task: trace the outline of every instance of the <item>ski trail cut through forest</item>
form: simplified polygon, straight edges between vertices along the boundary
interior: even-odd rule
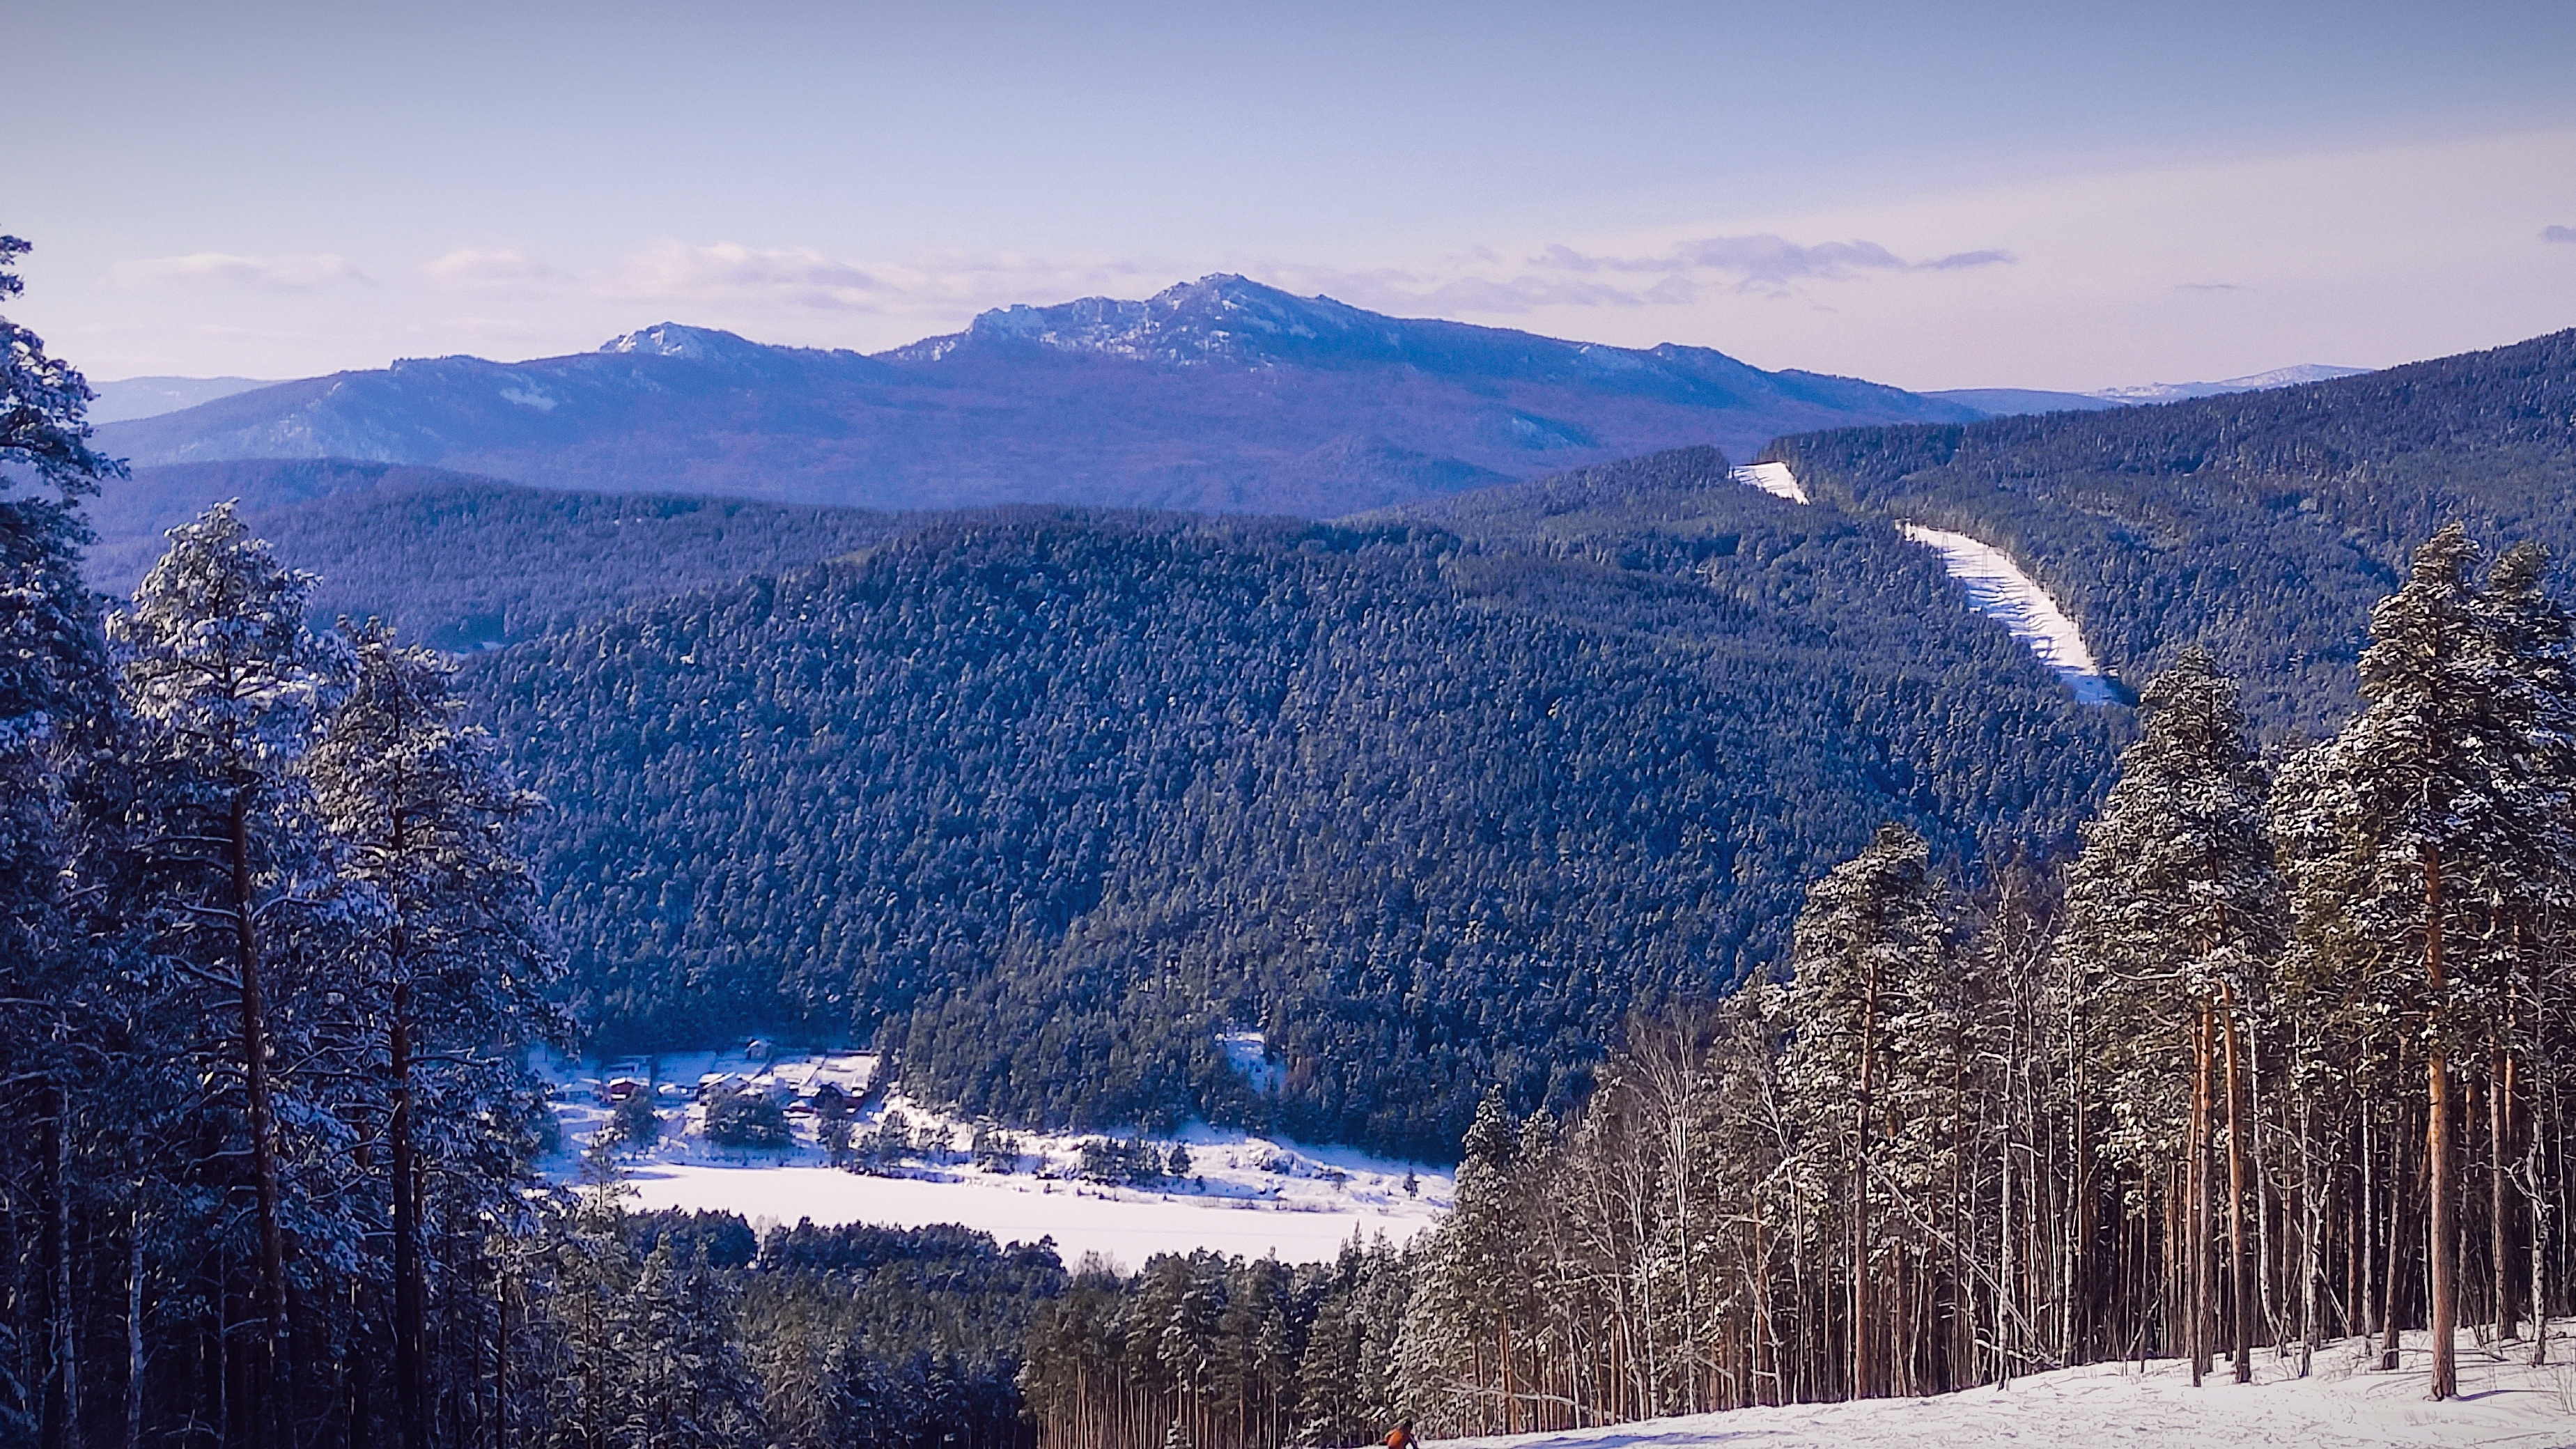
[[[1811,499],[1787,465],[1779,462],[1766,462],[1733,469],[1731,475],[1735,481],[1798,504],[1809,504]]]
[[[1998,620],[2087,705],[2116,703],[2119,697],[2111,679],[2092,657],[2077,627],[2053,599],[2004,552],[1967,535],[1899,522],[1902,536],[1938,551],[1948,574],[1966,587],[1969,607]],[[1812,500],[1786,463],[1767,462],[1733,469],[1730,476],[1738,482],[1800,505]]]
[[[1963,534],[1901,522],[1898,529],[1906,538],[1931,547],[1942,556],[1946,571],[1965,586],[1970,607],[2003,623],[2015,638],[2019,639],[2085,703],[2099,705],[2117,702],[2118,696],[2110,678],[2094,661],[2076,625],[2044,590],[2001,550]]]

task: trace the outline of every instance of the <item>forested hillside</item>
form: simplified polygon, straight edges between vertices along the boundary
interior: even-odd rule
[[[1045,513],[955,521],[815,570],[639,608],[484,659],[468,676],[484,715],[553,808],[537,826],[536,855],[583,1013],[609,1046],[669,1044],[755,1026],[884,1037],[912,1090],[1010,1118],[1075,1124],[1167,1123],[1192,1113],[1423,1154],[1448,1154],[1484,1085],[1499,1075],[1525,1103],[1570,1102],[1624,1015],[1662,1001],[1712,995],[1778,957],[1800,883],[1896,817],[1958,852],[1992,828],[2062,838],[2093,801],[2123,719],[2080,707],[2000,629],[1959,609],[1935,561],[1882,526],[1790,506],[1724,481],[1723,460],[1703,452],[1554,484],[1635,520],[1616,549],[1544,551],[1400,523],[1361,527]],[[1262,1029],[1284,1071],[1277,1097],[1257,1097],[1226,1067],[1215,1033]],[[1636,497],[1681,494],[1666,527]]]
[[[243,464],[173,465],[106,480],[90,510],[95,537],[83,569],[90,582],[118,595],[128,591],[168,545],[163,532],[220,500],[239,499],[241,516],[292,564],[319,576],[308,603],[318,624],[377,614],[410,636],[452,651],[534,637],[633,603],[807,566],[913,526],[904,516],[856,510],[636,493],[609,495],[540,490],[433,469],[340,460],[266,461]]]
[[[2547,546],[2563,559],[2576,549],[2576,332],[2560,332],[2512,346],[2298,387],[2107,412],[1996,419],[1964,426],[1907,426],[1807,434],[1778,440],[1763,456],[1789,463],[1814,496],[1871,514],[1958,529],[2008,550],[2078,619],[2095,654],[2125,678],[2144,679],[2197,639],[2245,682],[2248,709],[2260,728],[2330,730],[2355,708],[2354,673],[2371,603],[2398,583],[2408,551],[2446,521]]]
[[[1306,1340],[1356,1344],[1358,1369],[1337,1379],[1259,1349],[1259,1276],[1158,1260],[1104,1301],[1070,1294],[1039,1321],[1025,1386],[1051,1446],[1150,1449],[1174,1421],[1203,1443],[1301,1444],[1268,1409],[1326,1385],[1438,1436],[1570,1430],[1751,1405],[1935,1394],[2061,1365],[2174,1357],[2235,1406],[2258,1376],[2370,1376],[2372,1396],[2408,1404],[2432,1443],[2475,1432],[2438,1401],[2489,1390],[2498,1361],[2562,1362],[2576,1265],[2569,1090],[2576,1049],[2567,909],[2576,869],[2576,620],[2543,593],[2536,549],[2488,549],[2448,528],[2415,550],[2404,585],[2374,607],[2359,686],[2368,706],[2335,736],[2266,768],[2229,681],[2196,649],[2149,683],[2116,783],[2068,858],[1992,860],[1968,891],[1911,830],[1892,824],[1806,890],[1785,971],[1714,1005],[1636,1022],[1579,1111],[1518,1115],[1489,1097],[1467,1133],[1454,1213],[1374,1271],[1364,1320],[1316,1312]],[[1187,1275],[1207,1309],[1191,1315],[1170,1285]]]

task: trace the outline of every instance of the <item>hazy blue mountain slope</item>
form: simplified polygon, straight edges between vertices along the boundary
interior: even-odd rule
[[[2132,681],[2144,678],[2197,639],[2246,679],[2248,709],[2273,730],[2325,728],[2352,709],[2354,668],[2372,604],[2395,586],[2409,551],[2443,523],[2458,518],[2489,541],[2540,540],[2564,563],[2576,552],[2576,330],[2497,349],[2301,386],[2097,413],[2005,418],[1968,425],[1843,430],[1781,439],[1765,456],[1789,463],[1814,496],[1860,512],[1961,530],[2012,552],[2074,616],[2101,662]]]
[[[1567,1099],[1627,1014],[1673,996],[1706,995],[1777,960],[1803,884],[1890,818],[1912,821],[1952,851],[1997,828],[2059,836],[2090,807],[2126,717],[2080,707],[2002,633],[1958,608],[1936,563],[1882,525],[1705,484],[1705,459],[1656,464],[1696,498],[1671,530],[1640,514],[1617,550],[1555,549],[1404,523],[1358,527],[1037,511],[933,525],[816,569],[636,607],[478,660],[468,682],[530,782],[552,800],[536,853],[586,1010],[611,1045],[650,1047],[760,1026],[881,1036],[914,1089],[1011,1119],[1110,1125],[1207,1116],[1423,1153],[1449,1152],[1486,1083],[1501,1077],[1527,1102]],[[1231,1073],[1214,1037],[1230,1027],[1268,1032],[1283,1085],[1264,1097]],[[1647,490],[1605,469],[1588,484],[1613,511]]]
[[[131,479],[109,480],[95,506],[99,539],[88,557],[91,583],[125,593],[163,550],[162,530],[223,498],[240,498],[244,516],[291,564],[321,576],[311,602],[317,621],[379,614],[409,635],[445,648],[471,648],[560,630],[633,603],[808,566],[918,525],[904,516],[854,510],[648,494],[602,495],[538,490],[430,469],[329,461],[139,468]]]
[[[118,593],[126,593],[165,550],[164,532],[218,502],[237,499],[246,515],[258,516],[337,495],[408,484],[471,484],[479,480],[444,470],[333,459],[264,459],[164,466],[137,466],[127,477],[105,479],[86,509],[95,539],[85,554],[85,572],[93,585]]]
[[[232,377],[145,376],[91,383],[96,394],[86,413],[89,421],[96,425],[160,415],[271,384],[263,380]]]
[[[1970,388],[1926,392],[1924,396],[1958,404],[1991,416],[2012,416],[2064,411],[2101,411],[2131,404],[2090,394],[2014,388]]]
[[[967,331],[876,356],[761,346],[727,334],[666,324],[618,339],[599,352],[509,364],[452,356],[284,384],[102,429],[104,446],[141,464],[333,457],[443,467],[535,484],[602,491],[672,491],[873,507],[957,507],[1009,502],[1105,504],[1330,515],[1697,442],[1748,453],[1780,433],[1866,421],[1965,421],[1977,412],[1858,380],[1756,369],[1705,348],[1622,350],[1446,322],[1397,319],[1216,276],[1135,303],[1104,299],[983,314]]]

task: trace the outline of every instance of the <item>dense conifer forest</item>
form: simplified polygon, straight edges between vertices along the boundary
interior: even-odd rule
[[[1266,1290],[1253,1265],[1153,1264],[1085,1314],[1081,1332],[1032,1338],[1028,1392],[1050,1443],[1148,1447],[1172,1424],[1201,1444],[1352,1442],[1349,1430],[1278,1423],[1270,1405],[1354,1395],[1377,1424],[1410,1414],[1433,1436],[1583,1427],[1747,1405],[1933,1393],[2069,1364],[2180,1356],[2194,1378],[2249,1379],[2258,1354],[2310,1365],[2326,1340],[2363,1338],[2396,1369],[2400,1333],[2429,1329],[2433,1397],[2456,1394],[2462,1345],[2543,1360],[2550,1320],[2576,1309],[2569,1087],[2576,1086],[2576,957],[2566,925],[2576,873],[2576,664],[2567,612],[2543,594],[2536,547],[2489,556],[2454,526],[2417,549],[2401,588],[2374,607],[2359,689],[2366,707],[2333,737],[2265,767],[2231,681],[2194,647],[2144,691],[2144,729],[2071,860],[1991,859],[1970,888],[1896,823],[1807,890],[1786,970],[1701,1009],[1638,1018],[1578,1110],[1516,1115],[1495,1092],[1467,1132],[1456,1212],[1404,1251],[1351,1260],[1384,1308],[1355,1330],[1319,1311],[1302,1321],[1307,1339],[1356,1343],[1359,1369],[1338,1380],[1265,1349]]]
[[[2265,735],[2330,732],[2357,707],[2356,669],[2372,604],[2404,578],[2408,552],[2447,521],[2461,521],[2482,537],[2535,541],[2568,559],[2576,540],[2576,330],[2504,347],[2309,385],[2140,408],[1995,419],[1974,424],[1852,429],[1780,439],[1762,456],[1787,461],[1818,501],[1965,532],[2010,552],[2061,601],[2105,665],[2133,681],[2156,672],[2197,640],[2245,684],[2248,711]]]
[[[126,599],[83,584],[84,506],[119,466],[91,447],[81,375],[4,321],[0,330],[0,1110],[0,1439],[43,1445],[725,1446],[1345,1445],[1408,1413],[1436,1434],[1580,1425],[1754,1403],[1928,1393],[2055,1365],[2173,1354],[2212,1378],[2344,1337],[2431,1330],[2434,1394],[2454,1393],[2458,1341],[2535,1354],[2576,1303],[2567,1099],[2576,1058],[2576,645],[2541,548],[2435,522],[2368,606],[2345,713],[2313,744],[2267,750],[2219,651],[2163,640],[2136,713],[2082,708],[1883,523],[1736,489],[1713,454],[1675,454],[1348,526],[1035,511],[909,525],[825,566],[621,608],[465,667],[377,620],[314,628],[314,585],[223,504],[180,526]],[[1330,1265],[1164,1255],[1130,1273],[955,1229],[789,1228],[631,1210],[605,1148],[569,1188],[533,1176],[554,1125],[528,1047],[677,1029],[780,1019],[877,1037],[919,1092],[1024,1120],[1145,1122],[1193,1113],[1463,1158],[1454,1215],[1405,1248],[1355,1243]],[[1273,1096],[1226,1074],[1212,1035],[1259,1027],[1285,1070]],[[19,241],[0,237],[0,300],[17,294]]]
[[[1355,526],[1030,511],[925,528],[825,568],[626,612],[479,662],[468,680],[525,780],[555,803],[530,835],[582,1014],[610,1045],[646,1047],[784,1023],[890,1046],[910,1090],[1023,1123],[1166,1126],[1193,1115],[1433,1157],[1451,1154],[1486,1084],[1501,1078],[1518,1105],[1570,1105],[1621,1016],[1649,1003],[1716,996],[1779,956],[1802,882],[1900,818],[1957,855],[1997,828],[2065,839],[2090,807],[2124,721],[2076,703],[1999,628],[1955,608],[1936,561],[1883,526],[1799,510],[1730,483],[1706,451],[1555,486],[1686,494],[1667,525],[1565,557],[1401,522]],[[1259,1096],[1225,1063],[1217,1033],[1265,1031],[1282,1085]]]

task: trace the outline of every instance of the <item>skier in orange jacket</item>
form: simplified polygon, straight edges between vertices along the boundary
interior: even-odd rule
[[[1418,1449],[1419,1442],[1413,1434],[1413,1421],[1408,1418],[1401,1421],[1397,1427],[1383,1441],[1384,1449]]]

